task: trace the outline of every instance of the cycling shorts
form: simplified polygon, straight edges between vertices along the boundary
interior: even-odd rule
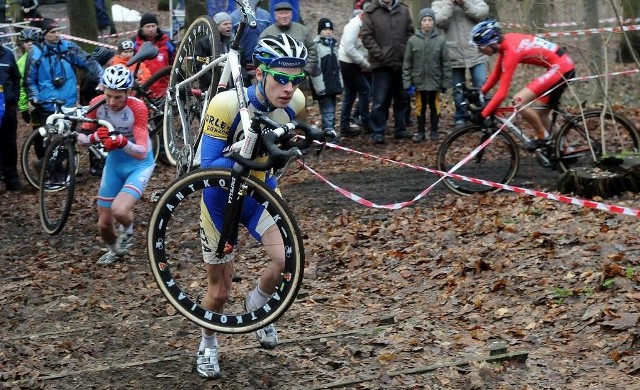
[[[204,262],[208,264],[222,264],[232,261],[234,257],[233,252],[227,255],[222,258],[218,258],[215,254],[223,224],[224,213],[227,203],[228,191],[224,189],[211,187],[204,190],[201,202],[200,229],[200,236]],[[262,205],[253,198],[247,195],[244,199],[241,213],[240,222],[257,241],[262,242],[262,236],[275,222],[271,216]]]
[[[98,194],[98,206],[110,208],[113,201],[120,192],[129,193],[137,199],[140,199],[145,189],[154,170],[155,166],[152,149],[150,149],[144,160],[138,160],[129,156],[122,150],[115,150],[109,153],[107,157]]]

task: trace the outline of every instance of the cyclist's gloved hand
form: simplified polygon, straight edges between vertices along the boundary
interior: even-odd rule
[[[126,137],[120,134],[119,134],[114,137],[110,137],[103,141],[104,146],[107,151],[111,151],[125,147],[127,145],[128,141]]]
[[[105,127],[103,126],[98,128],[95,132],[91,134],[89,139],[91,143],[95,143],[102,142],[109,138],[109,130]]]

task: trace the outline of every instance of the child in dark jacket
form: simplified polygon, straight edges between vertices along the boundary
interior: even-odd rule
[[[430,138],[434,140],[438,139],[438,131],[440,112],[440,93],[445,93],[447,88],[451,86],[451,71],[447,43],[444,37],[435,29],[435,14],[431,8],[425,8],[420,11],[420,27],[413,36],[409,38],[406,46],[403,64],[403,87],[407,90],[413,85],[416,90],[416,107],[418,127],[417,132],[412,139],[416,142],[425,141],[426,113],[427,104],[430,111],[430,121],[431,127]]]
[[[318,35],[314,40],[317,50],[317,64],[311,75],[312,84],[320,107],[322,126],[323,130],[334,130],[337,95],[343,92],[343,86],[339,64],[337,56],[338,52],[338,42],[333,36],[333,24],[328,18],[323,18],[319,20],[318,29]]]

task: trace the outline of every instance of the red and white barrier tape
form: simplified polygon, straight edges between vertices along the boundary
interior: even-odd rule
[[[300,162],[306,170],[347,198],[366,207],[395,210],[409,206],[426,196],[444,177],[450,177],[458,180],[462,180],[495,188],[547,199],[575,205],[587,208],[591,208],[612,213],[640,217],[640,209],[636,209],[623,206],[613,205],[582,199],[535,190],[478,179],[453,173],[449,173],[408,163],[401,162],[366,153],[360,152],[343,146],[327,143],[326,146],[366,157],[400,165],[435,174],[441,176],[441,178],[422,191],[411,200],[389,204],[377,204],[345,189],[336,185],[313,169],[307,165]]]
[[[544,37],[576,36],[588,35],[604,33],[608,32],[615,33],[619,33],[623,31],[635,31],[640,30],[640,25],[630,25],[628,26],[619,26],[603,28],[596,28],[590,29],[578,30],[559,32],[548,32],[536,34],[537,36]]]
[[[487,145],[492,142],[505,127],[507,123],[511,122],[518,112],[517,107],[513,113],[500,127],[496,132],[453,167],[449,172],[445,172],[412,164],[381,157],[330,143],[325,144],[329,147],[368,158],[392,163],[435,174],[441,176],[438,180],[422,191],[410,201],[399,202],[391,204],[378,204],[363,198],[343,188],[336,185],[304,163],[299,162],[304,168],[347,198],[367,207],[396,210],[411,205],[427,195],[436,185],[446,177],[450,177],[457,180],[462,180],[495,188],[566,203],[588,208],[592,208],[613,213],[640,217],[640,209],[636,209],[622,206],[613,205],[562,195],[557,195],[541,191],[528,189],[489,181],[456,174],[454,172],[472,158]],[[640,72],[639,68],[607,74],[613,76]],[[604,74],[575,78],[568,81],[583,80],[607,76]],[[534,102],[530,102],[522,108],[529,106]],[[549,94],[553,89],[546,92],[543,96]]]
[[[629,18],[623,19],[611,18],[599,19],[599,24],[615,23],[626,24],[636,23],[640,22],[640,18]],[[548,22],[543,24],[544,27],[573,27],[586,24],[583,22],[577,22]],[[504,27],[511,28],[528,28],[532,26],[518,23],[512,23],[507,22],[501,23]]]
[[[65,34],[61,34],[62,37],[66,39],[71,40],[78,41],[91,44],[96,46],[100,46],[115,50],[117,49],[117,46],[112,45],[101,42],[99,42],[69,35]]]
[[[101,35],[96,38],[100,39],[111,38],[116,38],[125,35],[129,35],[134,34],[138,32],[138,30],[129,30],[131,31],[127,31],[114,34]]]

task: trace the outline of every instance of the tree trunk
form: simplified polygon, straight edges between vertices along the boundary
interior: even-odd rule
[[[185,7],[186,11],[185,16],[185,26],[188,28],[196,18],[203,15],[207,15],[206,0],[185,0]]]
[[[640,192],[640,157],[636,156],[634,157],[615,158],[604,159],[599,162],[600,167],[596,168],[581,168],[571,169],[561,175],[556,184],[556,188],[559,192],[567,194],[572,193],[585,198],[592,198],[596,196],[605,199],[620,195],[626,191],[635,192]]]
[[[70,35],[95,41],[98,31],[95,8],[91,2],[91,6],[87,6],[86,0],[67,0],[66,6],[69,19],[69,29]],[[91,53],[93,49],[93,45],[76,41],[76,43],[86,51]]]
[[[528,23],[530,27],[529,33],[534,34],[540,33],[544,28],[544,24],[547,20],[547,15],[549,11],[549,7],[547,3],[539,0],[532,0],[529,8],[530,10],[528,19]]]
[[[619,53],[615,61],[626,63],[633,63],[637,61],[638,54],[640,53],[640,31],[628,31],[623,33],[626,38],[623,38],[620,43]],[[633,19],[640,15],[640,3],[636,0],[622,0],[622,17],[625,19],[629,18]]]

